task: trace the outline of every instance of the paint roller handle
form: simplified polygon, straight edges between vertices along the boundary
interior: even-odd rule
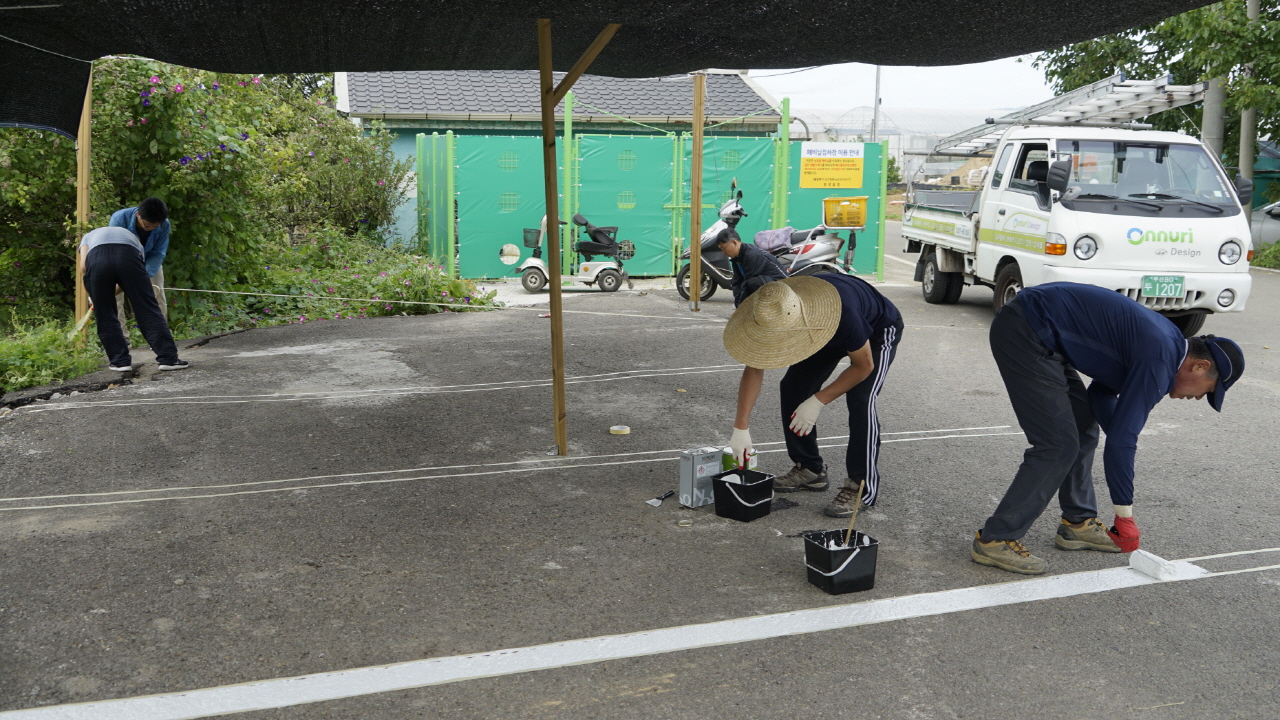
[[[753,447],[749,429],[742,429],[734,427],[731,435],[729,444],[738,468],[745,468],[747,464],[747,454]]]
[[[1108,534],[1120,549],[1124,552],[1132,552],[1140,548],[1140,532],[1133,518],[1116,516],[1113,527],[1108,530]]]

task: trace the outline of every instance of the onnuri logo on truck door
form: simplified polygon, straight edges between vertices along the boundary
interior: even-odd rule
[[[1018,213],[1009,218],[1001,230],[993,230],[984,228],[980,230],[980,240],[987,242],[1040,252],[1044,251],[1047,232],[1047,220],[1039,217]]]

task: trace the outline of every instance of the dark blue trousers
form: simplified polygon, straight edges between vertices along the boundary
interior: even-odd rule
[[[902,335],[903,324],[900,318],[896,324],[875,333],[869,341],[875,367],[870,375],[845,395],[848,410],[849,442],[846,457],[847,476],[855,488],[865,478],[864,503],[868,506],[874,505],[878,495],[879,478],[877,465],[880,442],[880,427],[875,401],[883,385]],[[780,384],[781,410],[785,442],[790,460],[814,472],[820,472],[825,465],[818,448],[818,425],[806,436],[799,436],[790,430],[791,416],[802,403],[823,387],[840,361],[848,357],[846,352],[824,350],[789,367]]]
[[[1083,382],[1065,357],[1046,348],[1025,318],[1016,299],[1003,307],[992,323],[989,336],[993,355],[1020,425],[1031,447],[1025,451],[1023,461],[994,514],[987,520],[981,532],[983,541],[1021,539],[1057,493],[1064,520],[1074,523],[1098,516],[1091,468],[1099,438],[1099,427],[1091,408]]]
[[[133,307],[135,318],[143,335],[156,355],[158,364],[172,364],[178,360],[177,348],[155,295],[141,255],[133,246],[122,244],[99,245],[90,250],[85,260],[84,286],[94,306],[98,336],[112,367],[123,367],[131,365],[130,345],[118,319],[115,289],[117,285],[121,288]]]

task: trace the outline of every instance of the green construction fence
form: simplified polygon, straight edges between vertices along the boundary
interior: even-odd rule
[[[540,137],[455,135],[446,133],[417,136],[418,248],[464,279],[517,278],[516,267],[533,252],[523,245],[523,229],[538,227],[545,209]],[[631,277],[670,276],[677,272],[679,255],[688,246],[692,137],[686,133],[635,135],[573,134],[557,143],[560,218],[568,223],[577,212],[598,226],[616,226],[618,240],[630,240],[636,247],[635,257],[623,263]],[[716,222],[718,206],[729,199],[733,180],[743,193],[742,203],[748,214],[737,227],[744,240],[750,241],[757,232],[786,224],[801,230],[821,223],[824,197],[869,196],[867,227],[858,232],[853,265],[856,274],[883,274],[883,253],[885,156],[883,144],[864,143],[863,187],[834,190],[799,188],[801,142],[776,138],[709,136],[704,138],[702,229]],[[561,232],[563,273],[573,272],[576,229],[571,223]],[[507,244],[519,249],[518,257],[500,252]]]

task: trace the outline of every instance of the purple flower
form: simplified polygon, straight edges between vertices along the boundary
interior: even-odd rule
[[[154,75],[150,77],[150,82],[153,84],[158,84],[160,81],[160,77]]]
[[[140,92],[140,97],[141,97],[145,98],[150,96],[151,95],[150,91],[146,90],[144,90]]]
[[[149,99],[143,99],[143,103],[141,103],[145,106],[150,106],[151,103]]]
[[[179,83],[175,85],[173,89],[175,93],[180,93],[184,91],[184,89],[183,85]]]
[[[378,180],[377,183],[378,186],[382,186],[386,183],[382,180]]]
[[[147,122],[147,118],[144,117],[139,120],[140,124],[146,124]]]
[[[312,157],[314,157],[314,151],[309,151],[308,155]]]
[[[349,163],[351,162],[350,158],[346,158],[345,157],[344,162]]]
[[[302,316],[300,316],[299,319],[302,322],[306,322],[306,316],[304,315]]]
[[[22,266],[21,262],[14,262],[13,264],[15,268],[21,268]]]
[[[217,90],[220,86],[218,82],[214,82],[212,85],[212,89]]]
[[[250,136],[246,133],[241,133],[241,135],[242,139],[247,140],[249,137]]]
[[[185,156],[180,159],[180,163],[183,165],[187,165],[190,161],[190,157]]]
[[[329,292],[331,294],[335,292],[334,288],[330,287],[328,289],[327,287],[327,292]]]
[[[225,151],[227,148],[228,147],[224,144],[220,144],[219,147],[221,150]]]

